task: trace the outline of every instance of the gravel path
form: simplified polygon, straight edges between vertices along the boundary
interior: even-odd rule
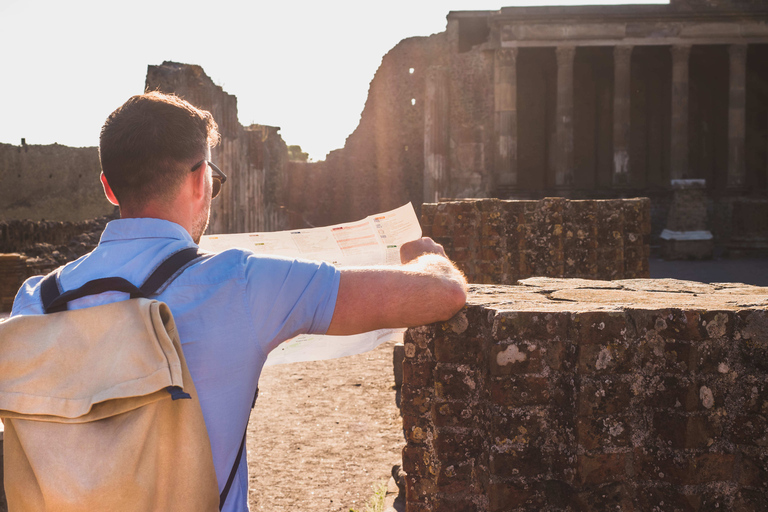
[[[266,368],[261,377],[259,398],[250,419],[247,444],[250,476],[250,506],[252,511],[279,511],[348,512],[350,508],[365,510],[365,505],[373,494],[373,485],[388,482],[393,464],[399,464],[404,443],[400,414],[396,406],[392,362],[393,343],[386,343],[372,352],[334,360],[274,366]]]

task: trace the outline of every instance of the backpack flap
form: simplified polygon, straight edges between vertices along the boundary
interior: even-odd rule
[[[9,510],[16,512],[80,512],[84,510],[107,510],[117,512],[175,511],[210,512],[218,510],[219,494],[207,432],[192,378],[189,374],[170,310],[163,302],[139,298],[90,308],[43,315],[15,317],[0,324],[0,417],[5,417],[4,456],[5,487]],[[173,400],[168,388],[176,386],[191,396],[192,400]]]
[[[0,417],[19,418],[66,423],[86,422],[123,413],[152,402],[171,397],[166,388],[173,387],[184,388],[180,358],[171,338],[175,335],[176,327],[169,309],[163,302],[145,299],[133,299],[90,308],[51,314],[14,317],[3,323],[0,335]]]

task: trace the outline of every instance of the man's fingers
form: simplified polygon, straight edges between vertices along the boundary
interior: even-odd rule
[[[404,243],[400,249],[401,263],[407,263],[416,259],[420,256],[426,254],[436,254],[447,258],[443,246],[437,243],[429,237],[422,237],[420,239]]]

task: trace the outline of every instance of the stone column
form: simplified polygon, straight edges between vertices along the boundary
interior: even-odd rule
[[[517,159],[517,81],[516,63],[518,48],[503,48],[496,51],[495,58],[495,82],[494,87],[495,109],[495,127],[497,140],[496,159],[496,165],[497,185],[517,186],[517,174],[518,170]]]
[[[556,142],[557,144],[556,152],[555,187],[560,188],[568,188],[573,184],[574,170],[573,102],[573,75],[574,70],[573,65],[576,48],[572,46],[565,46],[556,48],[557,64]]]
[[[671,132],[671,179],[683,179],[688,177],[688,116],[689,88],[689,58],[691,46],[687,45],[676,45],[671,47],[672,59],[672,85]]]
[[[447,196],[447,151],[448,121],[447,117],[448,107],[446,70],[442,67],[434,66],[427,69],[426,77],[424,115],[425,122],[424,129],[424,181],[423,185],[424,197],[424,202],[437,202],[441,196]]]
[[[746,114],[745,109],[746,87],[746,67],[747,47],[746,43],[729,46],[730,73],[729,90],[728,147],[728,163],[727,186],[731,188],[740,188],[745,186],[746,178],[745,149]]]
[[[629,147],[630,143],[630,97],[631,93],[630,84],[630,79],[632,46],[615,46],[614,51],[614,91],[613,114],[613,186],[624,186],[629,184],[630,176]]]

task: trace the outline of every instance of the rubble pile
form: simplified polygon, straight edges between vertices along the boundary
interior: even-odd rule
[[[106,225],[115,216],[107,216],[80,222],[69,222],[14,220],[0,222],[0,311],[10,311],[16,292],[25,279],[31,276],[45,274],[61,265],[74,260],[89,252],[95,248]]]

